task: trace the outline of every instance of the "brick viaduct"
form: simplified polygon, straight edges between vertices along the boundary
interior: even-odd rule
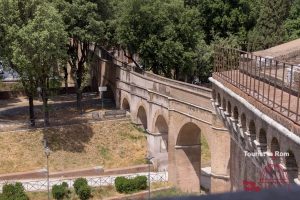
[[[260,185],[261,175],[264,170],[265,164],[273,161],[269,156],[259,157],[246,157],[244,152],[271,152],[277,150],[291,153],[289,157],[283,158],[280,162],[286,176],[291,182],[299,183],[300,149],[300,139],[293,131],[272,119],[255,105],[251,104],[248,96],[238,92],[236,87],[232,87],[219,80],[217,76],[210,77],[214,89],[209,89],[165,78],[148,72],[138,73],[131,67],[120,62],[105,54],[99,48],[96,54],[100,56],[92,61],[99,75],[99,85],[107,85],[113,93],[117,108],[129,110],[131,115],[132,122],[142,125],[147,132],[148,148],[159,170],[163,170],[166,166],[162,164],[166,162],[169,176],[169,180],[183,190],[190,192],[199,192],[201,178],[201,136],[207,140],[211,156],[210,192],[214,193],[228,191],[243,190],[243,180],[253,181]],[[271,172],[267,175],[275,178],[281,174]]]

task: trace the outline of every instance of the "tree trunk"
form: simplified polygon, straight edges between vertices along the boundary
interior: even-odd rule
[[[33,127],[35,126],[35,122],[34,109],[33,96],[31,95],[28,96],[29,100],[29,110],[30,122],[30,126]]]
[[[82,93],[81,89],[77,88],[76,87],[77,102],[77,107],[78,111],[82,114],[83,113],[82,106],[82,100],[81,102],[82,98]]]
[[[42,91],[43,106],[44,116],[44,124],[45,126],[49,126],[50,125],[49,120],[49,114],[48,99],[47,94],[44,88]]]
[[[64,69],[64,75],[65,89],[65,93],[69,92],[68,91],[68,74],[67,67],[62,68]]]

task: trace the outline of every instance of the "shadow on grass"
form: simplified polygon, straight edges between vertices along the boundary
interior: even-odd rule
[[[47,140],[48,146],[51,150],[52,151],[62,151],[60,150],[71,152],[84,152],[86,144],[90,141],[94,134],[93,130],[90,125],[91,124],[85,123],[79,123],[81,124],[76,124],[68,126],[56,127],[55,128],[43,129],[44,138]]]

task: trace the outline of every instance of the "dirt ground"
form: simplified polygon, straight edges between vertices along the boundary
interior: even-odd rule
[[[1,151],[0,156],[0,174],[15,172],[22,172],[44,168],[46,167],[46,160],[42,141],[43,137],[47,138],[51,153],[49,162],[50,164],[50,171],[58,171],[85,168],[87,167],[102,166],[106,168],[112,168],[123,167],[145,163],[146,149],[146,139],[143,133],[128,121],[107,121],[91,124],[87,123],[60,127],[50,128],[46,130],[41,129],[36,130],[9,132],[4,132],[0,133],[0,147]]]

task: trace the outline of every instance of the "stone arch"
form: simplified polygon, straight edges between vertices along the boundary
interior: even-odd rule
[[[146,131],[147,128],[147,116],[146,111],[144,107],[145,106],[141,106],[138,108],[137,117],[137,121],[140,126],[141,124]]]
[[[278,141],[276,137],[273,137],[271,141],[270,151],[273,153],[276,151],[279,151],[280,153],[280,146]]]
[[[259,132],[259,135],[258,140],[260,144],[261,150],[262,151],[264,152],[267,151],[267,136],[266,132],[262,127]]]
[[[246,117],[246,116],[243,112],[241,115],[241,126],[244,132],[245,130],[246,132],[247,127],[246,122],[247,124]]]
[[[200,141],[201,135],[201,129],[197,125],[192,122],[188,122],[182,126],[177,137],[176,143],[175,150],[176,170],[178,170],[176,173],[178,174],[177,178],[177,182],[182,186],[181,189],[187,192],[199,191],[200,186],[201,156],[201,145]]]
[[[236,120],[238,120],[239,114],[237,106],[235,106],[233,112],[233,118]]]
[[[230,101],[228,101],[227,106],[227,112],[229,115],[230,117],[231,115],[231,105]]]
[[[287,174],[289,182],[289,183],[293,183],[295,182],[294,180],[298,178],[299,178],[299,171],[298,166],[294,153],[290,150],[288,151],[289,155],[290,156],[287,156],[285,160],[286,160],[285,166],[286,166]]]
[[[254,120],[251,120],[249,124],[248,129],[252,143],[256,138],[256,128]]]
[[[128,98],[123,98],[122,105],[121,109],[122,108],[124,110],[126,110],[130,112],[130,105],[128,100],[126,99]]]
[[[217,102],[220,107],[221,104],[221,97],[219,93],[218,92],[217,98]]]
[[[216,100],[216,92],[214,88],[212,91],[212,96],[213,100]]]
[[[275,137],[273,137],[271,141],[270,151],[271,151],[273,155],[272,158],[274,163],[277,164],[282,163],[283,158],[282,160],[282,158],[275,155],[275,152],[280,152],[280,145],[277,138]]]
[[[225,112],[226,110],[226,100],[223,96],[222,107]]]
[[[168,124],[164,116],[163,115],[159,115],[156,119],[155,123],[155,127],[154,129],[155,133],[156,133],[161,135],[160,146],[159,152],[167,152],[168,146]]]

